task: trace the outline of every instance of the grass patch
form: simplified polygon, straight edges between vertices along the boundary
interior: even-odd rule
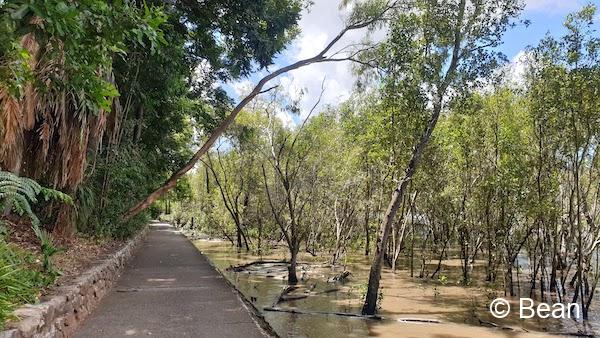
[[[13,319],[12,314],[17,307],[23,304],[37,302],[42,289],[46,286],[52,284],[54,280],[54,276],[48,276],[42,272],[41,262],[35,255],[28,253],[14,245],[7,243],[0,235],[0,330],[3,329],[7,320]]]

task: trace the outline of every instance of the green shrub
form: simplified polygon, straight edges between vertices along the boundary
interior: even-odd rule
[[[156,158],[133,147],[123,146],[110,162],[103,158],[98,159],[94,173],[83,185],[79,187],[75,195],[75,201],[77,212],[77,227],[79,232],[92,236],[119,238],[120,239],[129,237],[134,234],[148,222],[151,212],[146,211],[125,223],[121,221],[121,215],[135,202],[146,196],[165,180],[167,176],[158,176],[154,173],[162,171],[155,168]],[[157,210],[152,213],[156,216]]]

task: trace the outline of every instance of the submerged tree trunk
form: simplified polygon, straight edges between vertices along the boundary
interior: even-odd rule
[[[366,315],[371,315],[375,314],[377,307],[378,294],[383,258],[384,253],[387,247],[390,232],[394,219],[407,188],[416,170],[424,151],[437,124],[442,107],[442,101],[448,87],[453,80],[455,76],[461,54],[462,29],[466,3],[466,0],[461,0],[459,5],[458,12],[457,24],[454,28],[454,38],[451,58],[448,69],[438,87],[434,97],[432,115],[428,122],[427,126],[416,145],[413,149],[411,157],[403,177],[397,187],[394,191],[382,222],[380,226],[380,235],[377,241],[376,250],[370,270],[368,286],[364,304],[361,312]]]
[[[236,245],[238,249],[238,253],[240,251],[243,246],[242,239],[242,231],[240,226],[236,223]]]
[[[290,248],[291,256],[290,263],[288,269],[288,284],[293,285],[297,284],[298,282],[297,274],[296,270],[297,264],[297,259],[298,249],[294,248]]]
[[[366,315],[372,315],[376,313],[379,286],[384,253],[387,247],[388,241],[394,218],[397,212],[408,185],[412,178],[421,158],[425,148],[437,123],[441,109],[441,98],[439,98],[435,104],[434,111],[425,130],[418,144],[414,149],[409,163],[404,175],[399,184],[393,193],[382,223],[380,226],[380,231],[376,245],[376,249],[370,270],[368,286],[364,304],[361,312]]]

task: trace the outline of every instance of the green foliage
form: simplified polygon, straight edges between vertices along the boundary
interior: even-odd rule
[[[38,183],[31,179],[24,177],[20,177],[9,172],[0,171],[0,209],[4,210],[8,208],[8,209],[12,210],[20,215],[29,217],[35,226],[39,226],[39,220],[32,210],[32,205],[37,203],[37,196],[41,193],[42,188]]]
[[[189,51],[192,57],[197,60],[204,60],[209,63],[213,71],[213,75],[221,79],[226,79],[249,75],[255,67],[264,68],[272,64],[272,57],[282,50],[299,32],[297,25],[302,9],[308,5],[309,1],[301,0],[258,0],[249,2],[244,0],[232,0],[230,1],[207,1],[203,2],[187,1],[175,1],[171,10],[175,19],[173,23],[178,30],[187,32],[189,39]]]
[[[43,259],[43,263],[42,267],[44,272],[49,279],[53,281],[56,276],[60,275],[61,272],[54,268],[50,260],[53,255],[63,250],[55,246],[53,239],[50,234],[46,231],[37,226],[32,227],[36,236],[40,242],[40,248],[42,253]]]
[[[43,287],[48,285],[53,281],[40,272],[35,263],[36,259],[34,256],[6,243],[3,234],[0,238],[0,330],[2,330],[6,320],[11,318],[11,314],[14,309],[20,305],[26,303],[33,303],[36,301],[40,291]]]
[[[146,194],[155,186],[166,178],[158,176],[154,169],[153,163],[155,158],[145,156],[140,151],[133,148],[123,149],[109,162],[102,160],[97,163],[94,178],[98,180],[82,186],[76,192],[77,220],[78,230],[85,234],[118,238],[126,238],[133,234],[145,224],[149,218],[144,214],[124,224],[118,219],[127,206],[127,202],[138,199]]]
[[[443,285],[446,285],[448,282],[448,278],[447,276],[442,274],[438,278],[438,282]]]
[[[20,97],[23,83],[22,79],[28,76],[27,61],[34,56],[40,64],[54,64],[54,71],[44,75],[56,87],[79,96],[80,103],[79,112],[88,111],[96,115],[101,109],[110,111],[112,98],[120,95],[109,79],[115,54],[125,56],[128,44],[134,43],[154,51],[159,44],[166,43],[159,28],[167,19],[159,8],[153,7],[138,8],[130,1],[117,1],[110,3],[98,0],[75,1],[71,0],[51,0],[39,1],[17,0],[5,4],[0,19],[0,42],[7,52],[0,55],[0,84],[7,84],[12,90],[14,96]],[[19,45],[20,38],[27,34],[32,34],[43,51],[40,55],[29,55],[27,50]],[[41,80],[37,84],[44,91],[47,83]]]
[[[43,187],[35,181],[26,177],[20,177],[7,171],[0,171],[0,207],[4,210],[8,209],[13,211],[22,216],[26,216],[31,219],[33,226],[40,226],[40,221],[32,210],[32,205],[38,204],[38,197],[41,196],[44,201],[55,201],[67,204],[73,204],[73,200],[69,195],[53,189]]]
[[[127,224],[121,224],[120,215],[130,207],[132,202],[143,198],[183,165],[191,157],[193,146],[218,125],[231,106],[231,100],[216,84],[221,81],[248,75],[258,68],[264,68],[271,64],[273,57],[285,47],[297,33],[297,22],[305,1],[297,0],[276,1],[263,0],[254,2],[240,1],[191,1],[148,1],[149,8],[160,5],[167,21],[159,28],[167,45],[154,51],[137,41],[125,40],[126,58],[115,58],[112,64],[115,82],[124,112],[119,117],[118,142],[106,135],[96,156],[88,162],[95,164],[88,171],[84,183],[76,190],[77,226],[80,231],[90,234],[103,236],[126,237],[140,227],[148,217],[148,213]],[[190,188],[183,183],[177,185],[177,191],[165,198],[172,200],[183,200],[189,196]],[[157,205],[150,214],[157,216],[161,206]]]
[[[45,201],[57,201],[62,203],[73,204],[72,198],[68,195],[52,189],[44,188],[33,180],[25,177],[20,177],[9,172],[0,171],[0,210],[11,210],[22,216],[28,217],[31,221],[34,232],[40,242],[40,246],[43,256],[43,268],[45,273],[53,280],[60,272],[55,270],[50,261],[51,256],[60,251],[55,245],[51,236],[42,228],[39,220],[32,210],[32,205],[38,204],[38,196],[42,196]]]

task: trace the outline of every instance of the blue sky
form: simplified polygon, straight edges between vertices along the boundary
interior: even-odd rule
[[[535,45],[549,32],[556,37],[564,33],[563,23],[568,13],[578,10],[586,4],[591,3],[600,7],[600,0],[585,1],[579,0],[525,0],[526,6],[520,18],[530,20],[531,24],[527,27],[521,26],[514,28],[505,34],[504,43],[500,49],[510,60],[516,61],[520,52],[524,51],[528,46]],[[292,98],[298,98],[298,94],[302,88],[305,92],[300,101],[303,112],[307,113],[309,109],[316,101],[320,93],[321,83],[325,81],[325,92],[322,99],[322,105],[330,104],[335,105],[346,99],[351,95],[354,78],[351,71],[351,65],[347,62],[311,65],[284,75],[275,80],[273,84],[280,84],[282,89]],[[344,11],[339,9],[337,0],[314,0],[314,4],[308,12],[304,13],[300,23],[302,34],[279,56],[275,60],[271,70],[303,58],[315,55],[343,27]],[[241,95],[248,92],[250,88],[258,79],[264,75],[264,71],[248,78],[226,86],[226,90],[236,99]],[[358,31],[351,34],[339,44],[340,48],[349,43],[360,41],[364,35],[365,31]],[[290,116],[282,112],[279,117],[285,123],[297,122],[298,118]]]
[[[565,31],[563,23],[568,13],[574,12],[586,4],[590,3],[600,7],[600,0],[588,1],[564,0],[529,0],[527,4],[526,8],[521,17],[524,19],[529,19],[532,24],[528,27],[517,27],[507,32],[504,38],[504,44],[501,50],[511,59],[528,45],[535,45],[549,32],[554,36],[561,36]]]

